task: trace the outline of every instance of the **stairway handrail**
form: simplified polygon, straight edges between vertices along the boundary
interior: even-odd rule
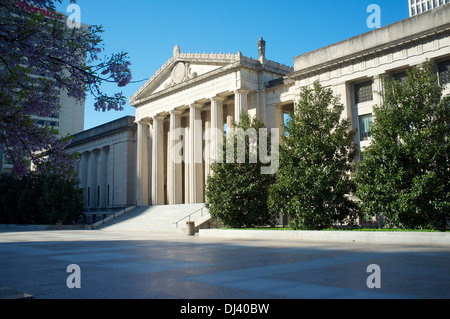
[[[203,209],[206,208],[206,205],[203,206],[192,213],[182,218],[173,224],[176,224],[176,228],[178,228],[178,223],[187,218],[189,218],[189,221],[191,221],[191,216],[195,214],[200,211],[202,212],[201,215],[202,218],[203,216]]]

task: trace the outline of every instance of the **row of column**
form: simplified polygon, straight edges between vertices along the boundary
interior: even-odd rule
[[[150,119],[145,119],[138,122],[137,145],[137,206],[148,206],[149,184],[148,158],[149,150],[148,136],[151,136],[151,164],[151,205],[165,205],[165,177],[164,156],[167,156],[167,194],[168,204],[182,204],[184,196],[184,203],[199,203],[204,202],[204,187],[206,178],[210,172],[209,167],[212,159],[216,158],[218,149],[222,144],[222,135],[224,123],[223,97],[215,96],[210,99],[211,104],[210,119],[205,121],[204,128],[206,132],[211,132],[211,136],[206,136],[203,146],[203,124],[201,114],[203,105],[194,103],[189,106],[189,119],[182,128],[181,121],[182,111],[176,110],[169,111],[169,129],[167,137],[167,153],[165,155],[164,116],[153,116],[150,132]],[[248,91],[242,90],[236,90],[234,97],[234,120],[238,122],[240,113],[248,111]],[[231,127],[233,117],[228,114],[226,120],[227,128]],[[171,136],[176,133],[183,132],[182,136]],[[182,145],[182,155],[180,149],[174,146]],[[183,193],[183,180],[184,182],[184,194]],[[182,161],[176,160],[182,157]]]
[[[108,185],[111,185],[111,181],[109,181],[110,176],[107,172],[108,165],[107,165],[110,148],[109,146],[102,148],[93,150],[88,152],[84,152],[81,156],[78,173],[79,173],[80,188],[84,189],[85,208],[97,209],[98,208],[107,208],[109,204],[109,189]]]

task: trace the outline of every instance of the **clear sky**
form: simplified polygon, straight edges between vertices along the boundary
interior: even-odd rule
[[[81,9],[81,22],[92,25],[103,25],[105,31],[102,35],[108,57],[113,52],[125,51],[129,53],[132,65],[133,81],[145,80],[151,77],[172,55],[174,46],[178,44],[182,52],[203,53],[236,53],[240,50],[243,55],[254,58],[258,56],[257,42],[262,35],[266,43],[266,58],[281,63],[292,66],[295,56],[371,31],[366,22],[371,13],[366,11],[370,4],[378,4],[381,9],[381,27],[409,17],[408,0],[244,0],[210,1],[198,0],[185,1],[179,0],[76,0]],[[96,112],[93,107],[94,101],[90,96],[86,101],[85,122],[85,130],[127,115],[134,115],[135,109],[127,103],[124,111]],[[123,92],[128,100],[145,82],[133,83],[124,88],[111,85],[103,86],[107,93]],[[59,11],[65,12],[70,0],[63,0],[63,4],[58,6]]]

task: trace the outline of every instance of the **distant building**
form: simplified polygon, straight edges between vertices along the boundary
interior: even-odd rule
[[[80,154],[81,158],[78,164],[77,169],[80,185],[84,192],[85,210],[92,210],[112,208],[120,208],[132,206],[136,204],[135,192],[136,182],[136,124],[133,116],[127,116],[76,134],[67,151]]]
[[[48,117],[44,117],[32,116],[32,119],[42,126],[50,126],[58,130],[61,136],[72,135],[84,130],[85,102],[79,102],[75,99],[68,96],[66,91],[57,89],[54,92],[61,107],[58,114],[54,114]],[[3,155],[3,148],[0,144],[0,173],[7,173],[11,172],[13,168],[11,162],[6,159]],[[56,14],[42,8],[38,9],[45,17],[45,21],[48,19],[63,19],[67,17],[61,13]],[[26,1],[17,1],[16,3],[23,9],[32,12],[37,12],[35,7],[30,4]],[[41,77],[52,78],[53,75],[47,73],[49,72],[33,70],[29,75],[33,77]],[[81,24],[82,29],[87,29],[90,27],[85,24]]]
[[[450,0],[408,0],[408,2],[410,17],[428,11],[445,4],[450,3]]]

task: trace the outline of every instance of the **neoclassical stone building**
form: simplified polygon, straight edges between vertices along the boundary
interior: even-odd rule
[[[262,119],[269,128],[283,128],[284,114],[292,110],[299,95],[301,87],[310,85],[317,80],[340,96],[345,108],[342,116],[351,119],[353,128],[358,129],[355,142],[362,148],[370,143],[373,106],[382,103],[381,96],[377,93],[383,90],[382,77],[391,77],[399,79],[405,76],[405,71],[428,60],[432,61],[440,83],[447,85],[447,94],[450,92],[450,3],[395,23],[296,57],[293,68],[265,59],[265,40],[258,41],[258,60],[240,54],[213,54],[183,53],[176,45],[171,58],[130,99],[130,104],[136,108],[135,122],[137,126],[136,139],[128,139],[128,147],[113,150],[115,154],[121,153],[124,158],[130,154],[136,154],[135,162],[131,156],[123,165],[128,165],[130,178],[126,180],[127,190],[135,177],[135,188],[126,195],[134,197],[134,203],[140,206],[204,202],[205,179],[210,173],[209,166],[215,154],[218,143],[216,135],[208,135],[212,132],[226,133],[233,120],[238,120],[242,111]],[[96,160],[83,160],[80,165],[80,175],[85,186],[90,179],[90,190],[105,187],[94,183],[91,165],[97,165],[96,181],[104,182],[104,174],[109,178],[115,172],[99,169],[106,158],[111,159],[111,145],[104,156],[103,147],[86,147],[84,152],[90,159],[93,153]],[[172,151],[175,145],[182,145],[175,151],[183,160],[174,162]],[[97,195],[101,202],[105,202],[102,195]]]
[[[73,140],[68,148],[70,152],[78,153],[80,156],[80,160],[77,166],[77,170],[81,188],[84,190],[85,210],[91,210],[117,208],[121,208],[134,206],[136,202],[135,187],[136,189],[136,171],[135,167],[136,159],[136,125],[133,116],[127,116],[94,128],[75,134]]]
[[[379,93],[383,90],[382,77],[402,78],[409,68],[429,60],[434,61],[441,83],[449,83],[450,57],[450,5],[445,5],[438,8],[341,42],[295,57],[294,69],[265,59],[265,43],[262,39],[258,42],[259,56],[258,60],[238,54],[202,54],[182,53],[177,45],[170,59],[129,101],[136,108],[137,138],[137,187],[136,192],[138,205],[154,205],[204,202],[205,179],[209,172],[209,164],[216,144],[212,138],[203,135],[210,129],[230,127],[231,120],[238,120],[239,113],[244,111],[263,120],[269,128],[282,128],[285,112],[292,108],[299,94],[301,87],[310,85],[317,79],[323,86],[332,88],[335,94],[339,94],[346,108],[343,116],[351,119],[353,127],[358,129],[357,142],[361,148],[370,143],[373,106],[382,102]],[[177,141],[183,145],[183,161],[179,163],[171,162],[169,152]],[[183,136],[170,137],[177,128],[185,130]]]
[[[271,127],[279,127],[282,121],[281,104],[268,106],[266,84],[274,80],[293,72],[293,68],[265,59],[265,41],[261,38],[258,43],[259,55],[258,60],[243,56],[240,52],[236,54],[205,54],[181,53],[179,47],[175,46],[173,55],[168,61],[130,100],[131,105],[136,107],[136,121],[138,125],[137,142],[137,202],[138,206],[153,205],[193,203],[200,203],[204,201],[205,180],[209,173],[209,167],[216,143],[213,137],[204,135],[211,130],[223,132],[225,126],[230,128],[233,120],[237,121],[241,112],[246,112],[263,120]],[[182,143],[182,152],[183,160],[179,163],[172,161],[169,152],[177,142]],[[171,133],[181,128],[183,136],[171,137]]]

